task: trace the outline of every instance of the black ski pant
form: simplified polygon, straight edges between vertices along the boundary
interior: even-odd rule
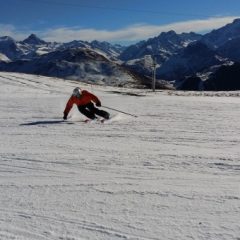
[[[100,116],[106,119],[109,119],[110,114],[107,112],[99,109],[95,107],[93,103],[91,102],[85,105],[82,105],[78,106],[78,109],[82,114],[91,119],[95,119],[96,117],[96,115]]]

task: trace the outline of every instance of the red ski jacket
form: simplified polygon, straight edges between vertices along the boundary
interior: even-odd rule
[[[78,98],[75,96],[71,96],[67,103],[63,114],[67,116],[73,106],[73,104],[76,104],[78,106],[85,105],[91,102],[92,101],[96,103],[100,103],[100,101],[96,96],[89,92],[85,90],[82,90],[82,94],[80,98]]]

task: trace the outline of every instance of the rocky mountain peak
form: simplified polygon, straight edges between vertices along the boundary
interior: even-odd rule
[[[32,34],[24,40],[23,41],[22,43],[26,43],[32,45],[39,45],[46,44],[46,42],[39,38],[34,34]]]

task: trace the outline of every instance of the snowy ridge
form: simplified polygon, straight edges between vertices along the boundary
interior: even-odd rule
[[[0,239],[7,240],[13,239],[22,240],[80,240],[84,239],[99,240],[153,240],[186,240],[191,239],[210,240],[238,240],[240,231],[239,225],[240,197],[239,185],[240,157],[239,97],[191,96],[169,96],[169,90],[152,93],[148,91],[90,85],[61,79],[14,73],[1,73],[0,72],[0,184],[1,188],[0,201]],[[120,110],[136,114],[138,119],[109,111],[115,117],[106,124],[87,124],[80,122],[62,121],[63,110],[72,90],[75,86],[80,86],[96,94],[101,100],[103,105],[108,105]],[[74,107],[70,113],[80,120],[85,118]]]

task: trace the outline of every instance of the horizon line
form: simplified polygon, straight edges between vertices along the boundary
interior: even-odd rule
[[[177,34],[195,32],[195,33],[203,35],[211,31],[222,27],[232,22],[240,17],[240,16],[226,16],[224,17],[218,17],[203,19],[199,19],[176,22],[160,25],[154,25],[142,23],[130,25],[123,28],[118,29],[114,30],[109,30],[89,28],[73,27],[55,27],[42,30],[27,30],[19,31],[15,26],[8,24],[0,24],[0,36],[8,36],[13,38],[18,41],[22,41],[28,37],[32,34],[36,35],[43,40],[47,42],[60,42],[58,43],[70,42],[76,40],[91,42],[95,40],[97,41],[104,42],[105,41],[114,44],[129,43],[129,45],[134,42],[138,42],[152,38],[157,36],[163,32],[167,32],[172,31],[176,32]]]

